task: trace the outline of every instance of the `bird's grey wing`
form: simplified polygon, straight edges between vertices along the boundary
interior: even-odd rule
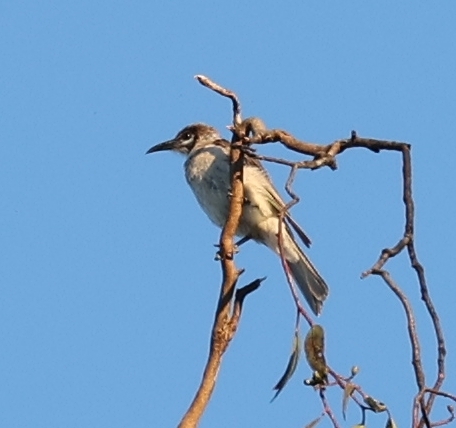
[[[253,166],[259,169],[263,174],[269,183],[270,185],[267,189],[271,205],[278,215],[282,210],[284,208],[285,204],[283,200],[278,192],[274,186],[266,170],[258,159],[253,158],[249,156],[245,156],[245,162],[246,166]],[[291,216],[287,211],[285,217],[287,222],[288,222],[287,226],[291,226],[297,234],[306,247],[310,247],[311,241],[308,236],[302,228]]]
[[[293,218],[288,214],[287,214],[286,218],[297,234],[305,246],[309,248],[311,244],[311,240],[305,232]]]
[[[306,247],[310,247],[311,243],[311,240],[302,228],[291,216],[287,211],[285,218],[288,223],[293,229],[299,237]],[[276,190],[272,187],[269,191],[272,203],[278,214],[279,214],[285,205],[282,199]]]

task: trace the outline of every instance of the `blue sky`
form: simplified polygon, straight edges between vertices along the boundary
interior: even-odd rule
[[[348,136],[353,128],[362,136],[410,142],[413,148],[417,249],[446,333],[449,354],[447,390],[456,392],[454,314],[456,291],[451,274],[456,250],[455,220],[456,51],[456,4],[449,0],[437,2],[237,1],[221,3],[205,1],[150,2],[140,1],[4,1],[0,7],[0,160],[0,279],[0,426],[9,428],[98,427],[174,427],[189,404],[202,373],[220,280],[220,266],[212,260],[220,232],[205,218],[184,181],[181,157],[169,154],[143,155],[150,146],[173,136],[182,127],[193,122],[208,122],[229,136],[224,127],[232,120],[230,103],[199,85],[192,76],[203,73],[239,93],[245,116],[261,116],[270,127],[285,129],[302,139],[324,143]],[[331,293],[320,320],[327,333],[327,359],[336,370],[348,373],[354,363],[362,368],[357,380],[372,395],[388,404],[400,427],[408,426],[415,387],[402,307],[378,278],[358,279],[361,272],[373,265],[381,249],[396,243],[404,228],[399,155],[353,150],[340,155],[338,170],[301,171],[294,187],[303,200],[292,212],[314,241],[309,254],[330,285]],[[272,389],[284,370],[291,348],[295,310],[276,256],[253,242],[242,248],[237,264],[245,269],[244,282],[267,275],[264,286],[248,299],[239,332],[226,355],[215,392],[201,427],[300,427],[319,415],[322,407],[316,394],[301,382],[311,374],[304,360],[282,395],[271,405]],[[387,265],[415,305],[429,382],[435,377],[435,342],[408,259],[402,254]],[[268,165],[279,189],[289,171]],[[347,427],[359,422],[359,413],[354,405],[348,411]],[[327,392],[339,417],[341,391]],[[279,147],[261,147],[263,153],[290,156]],[[368,426],[383,427],[386,418],[370,416]],[[436,416],[444,418],[446,402],[439,401]]]

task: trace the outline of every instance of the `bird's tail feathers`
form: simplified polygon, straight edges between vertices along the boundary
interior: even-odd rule
[[[299,257],[297,261],[293,261],[285,260],[290,270],[292,275],[296,282],[299,289],[305,298],[312,310],[316,315],[320,314],[323,303],[328,295],[329,289],[326,283],[315,267],[306,255],[299,249]]]

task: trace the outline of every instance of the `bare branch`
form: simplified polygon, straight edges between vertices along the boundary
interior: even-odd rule
[[[448,424],[455,420],[455,415],[453,406],[449,406],[451,405],[447,406],[447,409],[450,414],[448,418],[432,423],[431,426],[434,427],[443,426]]]
[[[408,299],[398,285],[394,281],[386,270],[373,270],[372,274],[381,276],[384,281],[399,299],[404,308],[407,318],[407,326],[410,340],[412,347],[412,363],[415,369],[415,375],[417,384],[420,391],[425,388],[425,380],[421,357],[421,347],[418,339],[418,335],[416,327],[416,321],[411,304]]]
[[[237,138],[236,133],[233,133],[233,140],[230,153],[231,198],[228,217],[220,237],[220,253],[223,276],[222,284],[213,326],[209,354],[202,380],[194,399],[179,425],[180,428],[191,428],[196,427],[204,412],[213,392],[223,355],[236,332],[244,298],[248,294],[258,287],[262,280],[259,280],[240,291],[234,304],[235,289],[240,273],[237,269],[233,260],[235,251],[234,246],[234,239],[239,223],[242,212],[242,208],[244,197],[243,176],[244,153],[240,148],[243,142]],[[235,125],[240,119],[240,105],[235,94],[219,86],[203,76],[197,76],[200,83],[231,99],[233,103],[233,121]]]
[[[300,302],[299,294],[294,284],[293,278],[285,258],[283,244],[283,220],[286,210],[284,210],[279,217],[278,246],[279,250],[279,254],[281,262],[286,278],[288,284],[297,308],[299,312],[306,320],[310,327],[315,324],[309,313]]]
[[[351,148],[365,148],[377,153],[383,150],[401,151],[403,160],[403,200],[405,207],[405,229],[402,237],[394,247],[383,249],[379,258],[372,268],[362,274],[363,278],[371,274],[379,274],[402,301],[408,321],[410,338],[413,357],[412,361],[418,386],[419,405],[422,415],[421,421],[418,428],[422,428],[423,424],[429,426],[428,416],[437,394],[430,394],[426,404],[422,399],[425,383],[424,371],[422,366],[416,323],[411,307],[404,295],[383,268],[387,261],[407,248],[412,266],[417,274],[422,298],[432,321],[437,340],[437,357],[438,373],[434,386],[434,390],[440,390],[445,376],[445,362],[446,350],[442,327],[428,290],[423,267],[418,261],[414,245],[414,204],[412,196],[412,175],[410,149],[410,145],[406,143],[357,137],[356,132],[352,131],[350,139],[338,140],[329,145],[323,146],[298,140],[286,131],[280,130],[267,130],[262,121],[257,121],[260,125],[254,136],[248,139],[250,144],[263,144],[273,142],[279,142],[289,149],[304,154],[314,156],[313,160],[308,160],[295,162],[284,159],[258,155],[252,151],[251,155],[260,160],[277,163],[291,167],[292,171],[286,185],[286,190],[293,199],[292,204],[297,203],[296,196],[291,190],[292,176],[298,168],[316,169],[324,166],[328,166],[333,169],[337,169],[336,156]],[[414,412],[414,426],[417,426],[416,412]],[[290,287],[294,297],[296,292]]]
[[[386,248],[382,250],[381,254],[378,260],[373,267],[366,271],[361,274],[361,278],[365,278],[370,275],[375,271],[381,270],[388,260],[393,257],[397,255],[407,246],[410,241],[411,237],[408,235],[402,237],[398,243],[394,247],[390,248]]]
[[[325,395],[325,387],[324,389],[323,387],[319,389],[319,395],[321,400],[323,404],[324,411],[328,416],[333,424],[334,428],[341,428],[329,404]]]
[[[456,395],[452,394],[442,391],[430,388],[426,388],[424,392],[431,394],[438,395],[449,399],[455,402],[456,402]]]
[[[201,84],[223,96],[231,99],[233,106],[233,125],[236,126],[240,125],[242,121],[241,116],[241,108],[240,103],[237,96],[234,92],[223,87],[214,82],[209,78],[203,75],[196,75],[195,77]]]

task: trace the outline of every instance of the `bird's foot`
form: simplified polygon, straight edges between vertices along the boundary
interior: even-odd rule
[[[228,190],[227,195],[228,199],[231,199],[233,195],[232,191],[230,190]],[[243,204],[249,204],[250,202],[245,196],[243,199]]]
[[[234,244],[233,251],[234,252],[225,255],[225,257],[224,258],[220,249],[215,253],[214,259],[215,261],[219,261],[223,259],[223,258],[232,259],[233,259],[234,254],[240,253],[239,252],[239,248],[237,244]],[[214,246],[220,248],[220,245],[218,244],[214,244]]]
[[[232,259],[235,253],[236,255],[240,251],[239,247],[246,242],[247,242],[252,239],[251,236],[247,235],[242,238],[236,242],[234,243],[233,252],[232,254],[228,255],[227,254],[227,258]],[[220,249],[215,255],[214,260],[219,261],[223,258]],[[214,246],[220,248],[220,244],[214,244]]]

